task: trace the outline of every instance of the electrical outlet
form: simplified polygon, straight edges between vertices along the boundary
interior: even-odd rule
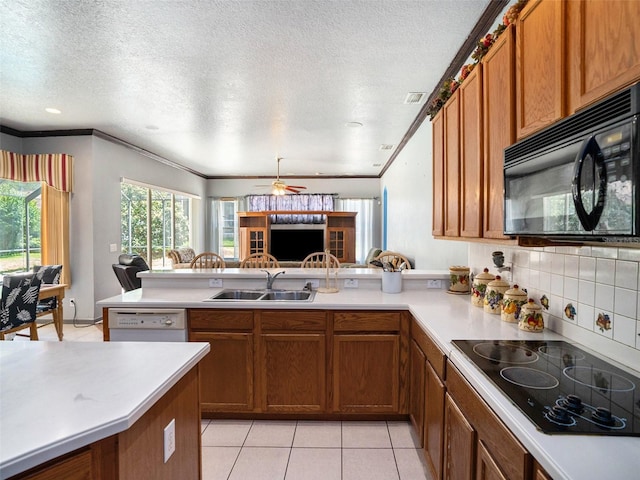
[[[220,278],[211,278],[213,279],[209,279],[209,287],[216,288],[222,288],[223,286],[223,280]]]
[[[164,463],[166,463],[174,452],[176,448],[175,427],[175,419],[172,419],[169,423],[164,429],[163,441],[164,447]]]
[[[70,298],[69,301],[70,305],[76,306],[74,305],[76,305],[75,300],[75,298]]]
[[[434,279],[429,279],[431,280],[427,280],[427,288],[430,289],[438,289],[442,288],[442,280]]]
[[[349,278],[344,280],[344,287],[347,288],[357,288],[358,286],[358,281],[357,279]]]
[[[320,280],[318,279],[306,279],[305,282],[305,284],[310,283],[312,288],[316,288],[315,289],[319,288],[320,284]]]

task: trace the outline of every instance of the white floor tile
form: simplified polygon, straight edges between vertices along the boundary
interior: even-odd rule
[[[392,421],[387,422],[392,445],[394,449],[401,448],[409,448],[413,449],[420,448],[419,438],[414,434],[414,430],[411,424],[412,423],[401,421],[394,422]]]
[[[342,453],[343,461],[343,480],[395,480],[399,479],[398,473],[394,457],[393,450],[389,449],[343,449]]]
[[[422,455],[422,450],[401,448],[402,449],[394,449],[394,453],[398,470],[400,475],[400,480],[432,480],[428,473]]]
[[[342,445],[341,434],[341,422],[305,421],[299,421],[296,428],[293,445],[295,447],[335,447],[340,448]]]
[[[245,442],[245,446],[258,447],[291,447],[292,445],[297,421],[254,421]]]
[[[240,451],[240,447],[202,447],[202,480],[227,480]]]
[[[201,419],[201,434],[203,433],[208,426],[210,422],[210,420],[208,419]]]
[[[240,447],[244,445],[246,439],[252,424],[252,420],[211,420],[208,426],[202,435],[202,446],[235,446]]]
[[[386,422],[365,422],[355,421],[353,422],[343,422],[342,429],[342,444],[343,448],[391,448],[391,444]]]
[[[285,480],[341,480],[342,475],[341,468],[341,449],[337,448],[292,448],[289,460]]]
[[[236,463],[231,472],[229,480],[283,480],[284,478],[291,448],[263,447],[244,447],[241,451]]]

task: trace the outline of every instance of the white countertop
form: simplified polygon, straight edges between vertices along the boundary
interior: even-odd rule
[[[406,282],[401,294],[384,294],[377,288],[341,289],[337,294],[317,294],[313,303],[297,302],[210,302],[202,301],[220,290],[207,288],[178,289],[174,288],[145,288],[101,301],[100,305],[105,307],[248,308],[340,309],[408,309],[423,327],[514,434],[554,479],[580,479],[613,478],[617,480],[636,479],[640,470],[640,437],[620,437],[585,435],[550,435],[539,432],[531,421],[478,369],[450,343],[453,339],[570,340],[549,330],[539,333],[519,331],[516,324],[502,322],[499,315],[491,315],[471,305],[469,296],[452,295],[443,290],[425,288],[418,282]],[[620,358],[613,363],[638,375],[640,368],[637,351],[628,352],[621,348]],[[581,347],[596,355],[602,356],[602,350],[595,346],[581,344]],[[440,272],[423,278],[443,278]],[[419,271],[414,271],[416,276],[422,275]],[[364,274],[368,276],[373,273],[368,271]]]
[[[4,479],[66,453],[127,429],[134,423],[192,368],[203,358],[210,348],[208,343],[86,342],[5,342],[0,343],[0,479]]]

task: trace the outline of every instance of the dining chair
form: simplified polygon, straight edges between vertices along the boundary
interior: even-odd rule
[[[279,262],[272,254],[259,252],[250,255],[241,261],[240,268],[279,268]]]
[[[329,268],[340,268],[340,263],[337,257],[330,253],[322,252],[315,252],[310,254],[303,260],[301,264],[301,268],[327,268],[327,262],[329,262]]]
[[[41,282],[41,279],[31,272],[26,274],[21,274],[5,275],[3,278],[2,293],[0,303],[0,340],[4,340],[6,335],[26,328],[30,328],[30,340],[38,340],[38,335],[36,321],[36,310]]]
[[[194,269],[211,268],[225,268],[225,263],[224,259],[217,254],[213,252],[204,252],[199,254],[192,260],[190,264],[190,268]]]
[[[56,285],[60,284],[62,265],[46,265],[44,266],[35,266],[33,270],[34,274],[41,280],[41,285]],[[57,307],[57,297],[53,296],[47,298],[39,299],[36,309],[38,317],[52,313]]]
[[[391,251],[386,250],[378,254],[374,259],[383,263],[387,262],[396,270],[405,262],[405,269],[411,269],[411,265],[409,260],[403,255],[399,253]],[[368,264],[373,267],[376,268],[375,265]]]

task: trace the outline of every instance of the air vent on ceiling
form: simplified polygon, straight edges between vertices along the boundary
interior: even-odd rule
[[[381,144],[379,148],[379,150],[383,151],[388,150],[392,150],[394,147],[394,145],[392,144]]]
[[[425,92],[409,92],[405,98],[404,103],[405,104],[421,104],[426,94]]]

